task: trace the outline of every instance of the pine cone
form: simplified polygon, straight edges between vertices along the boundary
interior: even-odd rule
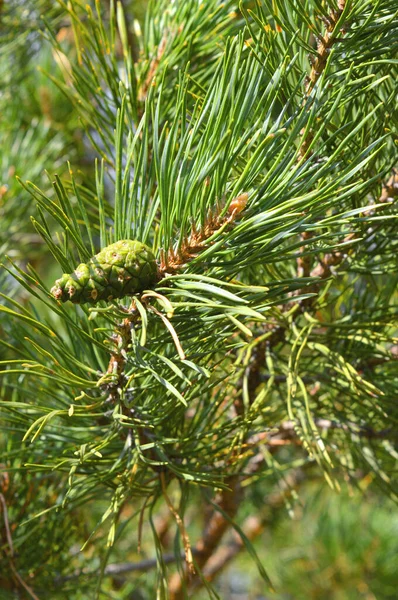
[[[110,300],[135,294],[154,285],[157,279],[157,266],[155,257],[150,249],[145,245],[137,241],[127,240],[120,240],[108,246],[89,260],[87,264],[80,264],[72,274],[65,274],[55,282],[51,292],[57,300],[64,302],[69,300],[74,303],[95,303],[101,300]]]

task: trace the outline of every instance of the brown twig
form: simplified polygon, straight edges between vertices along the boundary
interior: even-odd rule
[[[125,318],[118,328],[116,333],[112,339],[114,346],[108,366],[107,373],[113,376],[112,382],[105,384],[112,400],[115,402],[119,399],[119,390],[123,387],[124,381],[124,371],[127,359],[127,351],[131,342],[131,327],[135,320],[137,320],[139,316],[138,311],[136,311],[129,317]]]
[[[308,97],[325,69],[330,51],[332,47],[340,38],[338,36],[342,33],[343,25],[337,30],[337,25],[345,8],[346,0],[340,0],[338,3],[338,10],[331,10],[330,14],[323,20],[326,26],[324,34],[318,41],[316,58],[312,65],[311,71],[306,86],[306,96]]]
[[[248,540],[252,541],[262,534],[267,524],[273,520],[277,510],[286,505],[286,502],[307,478],[306,474],[302,467],[294,470],[278,485],[277,489],[269,494],[264,500],[264,509],[256,515],[252,515],[246,518],[242,526],[243,533]],[[233,531],[232,534],[233,540],[229,543],[220,547],[209,559],[204,569],[204,575],[207,581],[211,582],[220,574],[245,547],[245,544],[242,538],[237,532]],[[202,581],[198,581],[195,588],[195,591],[203,585]],[[312,468],[313,463],[308,463],[307,468]]]
[[[343,26],[337,27],[337,26],[345,7],[345,0],[338,1],[338,9],[331,11],[328,17],[324,20],[326,27],[323,36],[319,39],[317,47],[317,55],[312,65],[305,89],[304,102],[308,99],[315,86],[325,69],[330,51],[333,45],[339,40],[339,36],[342,32]],[[309,131],[307,135],[302,141],[299,151],[299,160],[302,160],[307,154],[314,137],[313,131]]]
[[[14,556],[14,551],[11,533],[9,525],[7,505],[6,502],[4,495],[0,492],[0,502],[2,506],[3,518],[4,525],[6,536],[8,546],[9,546],[11,558],[12,557]]]
[[[326,26],[323,36],[319,39],[317,47],[317,56],[312,65],[305,89],[304,98],[304,103],[308,99],[315,86],[325,69],[330,51],[332,47],[338,39],[338,35],[342,32],[342,27],[336,28],[345,7],[345,0],[338,1],[338,10],[332,10],[328,18],[324,19]],[[298,277],[309,277],[311,269],[311,257],[308,255],[304,255],[297,258],[297,271]],[[309,157],[309,150],[314,138],[314,133],[311,129],[301,142],[298,154],[299,161]],[[310,232],[305,232],[301,234],[301,238],[304,242],[314,235]],[[300,249],[303,254],[305,251],[305,243]],[[304,134],[304,130],[300,133]]]
[[[193,550],[195,557],[196,566],[200,569],[202,569],[214,552],[220,543],[224,534],[230,526],[230,520],[235,516],[241,501],[242,493],[240,483],[237,477],[231,477],[228,482],[230,489],[225,489],[220,492],[215,502],[221,510],[214,509],[210,518],[207,523],[201,539],[198,542]],[[183,578],[177,573],[170,578],[169,587],[170,600],[182,600],[185,596],[184,589],[189,582],[190,587],[196,586],[200,579],[197,575],[189,581],[187,571]],[[227,519],[222,512],[229,517]]]
[[[163,496],[168,507],[176,522],[180,532],[181,537],[183,541],[184,548],[185,554],[185,559],[189,576],[194,574],[195,570],[194,566],[190,540],[185,527],[184,522],[177,510],[174,507],[167,493],[167,486],[165,476],[162,471],[160,474],[160,479],[162,491]]]
[[[9,524],[7,503],[4,495],[0,492],[0,502],[3,514],[3,519],[7,542],[9,549],[9,553],[8,560],[9,566],[14,577],[18,583],[30,596],[34,600],[40,600],[37,596],[27,583],[23,579],[18,572],[15,566],[14,561],[14,556],[15,556],[12,538],[10,525]]]

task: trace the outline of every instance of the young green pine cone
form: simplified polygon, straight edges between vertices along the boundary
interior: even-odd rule
[[[154,254],[147,246],[137,241],[127,240],[120,240],[108,246],[92,258],[85,264],[80,264],[72,274],[65,274],[55,282],[51,292],[57,300],[64,302],[69,300],[74,303],[95,303],[101,300],[110,300],[134,294],[151,287],[157,282],[157,266]]]

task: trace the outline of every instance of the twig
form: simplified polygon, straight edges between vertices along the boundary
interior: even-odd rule
[[[345,0],[340,0],[339,5],[337,10],[332,10],[327,19],[324,21],[326,25],[326,29],[323,36],[319,39],[317,47],[317,57],[313,63],[306,88],[306,97],[310,94],[324,70],[326,66],[331,47],[338,41],[340,41],[339,34],[343,32],[343,25],[336,31],[336,26],[342,14],[346,4]]]
[[[22,578],[19,574],[14,565],[12,560],[10,560],[10,567],[15,577],[21,586],[23,587],[33,600],[40,600],[39,598],[30,587]]]
[[[341,423],[337,421],[321,418],[314,418],[313,420],[316,427],[325,430],[342,430],[363,437],[374,439],[385,439],[393,431],[393,427],[378,431],[367,425],[359,425],[353,422]],[[250,437],[246,445],[254,447],[261,443],[269,447],[275,446],[280,442],[297,438],[297,422],[289,420],[281,423],[279,427],[267,432],[261,432]],[[302,440],[297,440],[299,444]]]
[[[146,572],[158,566],[158,559],[154,558],[152,559],[148,559],[135,563],[124,563],[110,564],[105,568],[104,575],[107,576],[116,576],[131,572]],[[178,558],[182,560],[186,558],[185,552],[182,552],[179,557],[174,553],[166,554],[162,556],[162,562],[165,564],[172,564],[176,562]],[[192,548],[192,553],[195,554],[196,550]]]
[[[160,472],[160,479],[162,490],[163,496],[170,511],[174,517],[180,532],[184,547],[185,553],[185,558],[189,573],[194,575],[195,571],[193,562],[193,558],[192,554],[190,541],[183,521],[177,510],[174,507],[167,493],[167,487],[164,472]]]
[[[196,545],[194,551],[197,567],[200,569],[205,565],[220,543],[223,536],[226,531],[230,526],[230,520],[226,518],[220,511],[214,509],[213,513],[206,526],[202,537]],[[216,501],[222,511],[231,519],[235,516],[241,501],[242,493],[240,483],[237,477],[231,477],[228,483],[230,488],[220,492]],[[185,596],[184,588],[188,582],[187,572],[183,578],[177,573],[170,579],[169,588],[170,600],[182,600]],[[196,585],[200,579],[197,575],[189,582],[191,587]]]
[[[242,526],[243,532],[248,540],[251,541],[263,533],[265,527],[273,518],[275,511],[285,505],[288,498],[292,496],[294,491],[297,490],[302,482],[307,480],[307,476],[302,467],[293,471],[278,485],[278,489],[268,495],[264,500],[264,509],[258,514],[249,516],[244,522]],[[237,532],[232,531],[233,541],[226,545],[220,547],[209,559],[204,569],[204,576],[208,582],[213,581],[245,547],[244,542]],[[204,584],[198,580],[195,591]],[[313,463],[309,463],[306,468],[312,468]]]
[[[104,577],[115,577],[133,572],[146,572],[157,567],[158,565],[158,558],[151,558],[137,562],[115,563],[106,566],[102,575]],[[91,571],[81,569],[69,575],[56,577],[54,581],[56,585],[72,581],[81,577],[91,577],[98,578],[98,569]],[[162,562],[165,564],[172,564],[176,562],[178,558],[184,561],[185,557],[185,552],[182,552],[179,558],[175,553],[166,554],[162,556]],[[193,556],[197,550],[192,549]]]
[[[10,552],[8,559],[10,568],[15,578],[18,582],[26,591],[30,595],[33,600],[39,600],[38,597],[23,579],[18,572],[14,564],[14,550],[10,527],[9,524],[7,504],[4,495],[0,492],[0,502],[2,506],[3,516],[4,525],[6,533],[6,537]]]
[[[110,399],[115,403],[119,400],[120,395],[120,391],[123,387],[125,378],[124,371],[127,360],[127,351],[131,342],[131,328],[134,322],[138,321],[140,317],[139,313],[136,308],[133,300],[128,311],[128,315],[117,328],[115,333],[111,339],[113,346],[107,370],[107,374],[112,375],[112,381],[107,381],[106,375],[104,378],[105,380],[101,387],[108,391]]]
[[[326,27],[323,37],[319,39],[317,47],[317,56],[312,65],[310,73],[305,89],[304,100],[308,99],[311,93],[326,67],[329,54],[332,47],[339,40],[338,35],[342,33],[343,26],[336,28],[345,7],[345,0],[340,0],[338,6],[338,10],[332,10],[328,17],[325,21]],[[299,161],[306,157],[314,136],[313,131],[309,131],[305,139],[302,141],[299,152]]]
[[[331,49],[334,44],[338,40],[337,36],[341,32],[342,28],[337,29],[337,24],[342,14],[345,7],[345,0],[338,1],[338,11],[332,10],[327,19],[325,19],[326,29],[322,38],[318,41],[317,52],[317,56],[312,65],[310,74],[305,89],[304,102],[308,99],[311,93],[322,74],[326,66],[329,54]],[[311,258],[308,254],[307,256],[300,256],[297,260],[297,271],[298,277],[309,277],[311,268]],[[299,162],[308,157],[309,149],[314,138],[313,130],[310,130],[302,141],[299,149],[298,158]],[[305,232],[300,235],[303,242],[311,238],[313,234],[310,232]],[[305,245],[303,245],[300,250],[305,252]]]
[[[6,501],[4,496],[1,492],[0,495],[0,501],[2,505],[3,515],[4,527],[5,529],[7,542],[10,550],[11,557],[15,556],[14,555],[14,551],[12,538],[10,528],[9,526],[8,513]]]

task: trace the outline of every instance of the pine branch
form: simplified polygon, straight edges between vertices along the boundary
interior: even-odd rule
[[[305,87],[304,102],[308,100],[317,83],[326,67],[330,51],[343,27],[343,25],[337,27],[345,7],[345,0],[341,0],[338,4],[338,11],[332,10],[328,16],[324,20],[326,27],[324,34],[318,42],[316,58],[312,65],[310,74]],[[303,255],[297,258],[297,276],[305,278],[310,276],[311,264],[311,257]],[[314,132],[310,129],[306,136],[301,143],[299,148],[298,159],[300,162],[309,157],[308,152],[314,138]],[[311,232],[305,232],[301,234],[301,238],[304,243],[309,241],[315,235]],[[304,253],[306,249],[305,244],[300,249],[301,253]]]
[[[307,101],[324,71],[326,67],[330,52],[334,44],[339,40],[339,36],[344,30],[344,24],[340,23],[340,20],[345,8],[346,0],[339,0],[337,10],[331,10],[328,16],[323,18],[326,25],[324,33],[318,41],[316,58],[312,65],[310,74],[305,87],[304,102]],[[314,133],[310,130],[300,145],[298,157],[300,161],[306,158],[310,147],[314,137]],[[303,265],[303,276],[305,276],[306,271]]]
[[[239,505],[249,501],[253,481],[263,489],[298,464],[314,464],[336,489],[340,473],[354,477],[359,465],[389,491],[392,472],[396,385],[393,359],[395,306],[393,209],[359,208],[369,197],[375,198],[379,183],[391,167],[394,139],[390,133],[395,84],[388,65],[389,48],[393,46],[395,8],[390,1],[376,5],[341,2],[327,18],[305,88],[303,66],[321,12],[320,3],[258,3],[254,13],[245,12],[247,30],[230,11],[234,3],[152,2],[143,36],[136,34],[141,58],[132,62],[130,30],[120,13],[96,12],[79,0],[61,4],[64,17],[73,22],[77,42],[76,53],[51,24],[47,34],[54,50],[68,66],[67,80],[57,84],[76,107],[96,156],[105,159],[91,174],[92,155],[84,160],[84,173],[54,176],[52,190],[40,181],[42,166],[58,171],[60,154],[49,150],[45,129],[22,124],[9,160],[7,139],[0,153],[1,172],[8,176],[10,166],[40,185],[24,184],[38,206],[34,225],[49,259],[29,267],[17,263],[0,278],[4,282],[15,276],[15,290],[0,302],[2,369],[0,413],[7,444],[1,440],[7,466],[20,476],[9,506],[11,525],[26,520],[26,527],[11,530],[20,574],[28,573],[36,590],[47,590],[46,548],[37,543],[35,526],[44,528],[40,539],[55,539],[60,549],[53,561],[62,581],[78,571],[90,594],[98,576],[96,557],[70,557],[68,548],[86,541],[94,528],[96,545],[107,544],[101,577],[154,568],[154,561],[142,561],[135,566],[116,563],[129,546],[118,545],[131,518],[140,543],[148,512],[156,544],[158,597],[166,596],[167,564],[178,562],[179,573],[170,580],[176,599],[217,574],[243,544],[237,540],[231,553],[222,546],[226,532],[236,524]],[[161,277],[144,293],[111,305],[106,299],[94,307],[62,305],[51,295],[47,280],[52,255],[62,274],[118,239],[136,239],[148,244],[159,258]],[[201,539],[190,549],[184,516],[195,485],[214,491],[230,485],[217,495],[215,510],[209,510]],[[152,512],[162,492],[186,549],[162,556],[162,532],[156,533]],[[0,182],[0,210],[6,209],[0,232],[8,246],[9,224],[20,229],[27,207]],[[83,513],[72,541],[61,526],[63,514],[71,517],[77,509]],[[385,185],[379,203],[389,208],[397,187],[396,177]],[[180,507],[174,506],[165,487],[173,479],[182,486]],[[28,490],[24,477],[33,473],[45,483]],[[249,537],[261,529],[262,517],[243,527]],[[194,577],[179,561],[198,565]],[[8,581],[15,587],[16,576],[9,572]],[[44,508],[46,520],[34,519]]]
[[[312,277],[319,277],[321,280],[326,279],[332,275],[332,270],[340,265],[345,259],[351,247],[347,243],[356,241],[359,236],[355,233],[351,233],[346,235],[343,241],[345,246],[346,252],[338,252],[340,251],[325,254],[322,259],[319,259],[319,264],[312,269],[309,274]],[[371,215],[389,205],[398,195],[398,174],[394,171],[388,181],[382,185],[382,192],[377,202],[378,205],[384,205],[373,208],[372,204],[363,210],[363,216]]]
[[[125,368],[127,360],[127,354],[131,344],[131,329],[140,320],[140,315],[133,301],[128,310],[129,316],[124,319],[120,324],[113,335],[111,340],[113,348],[106,373],[111,376],[111,381],[101,385],[109,392],[110,398],[115,404],[120,400],[120,391],[124,388],[126,383]]]
[[[266,348],[272,348],[284,341],[287,330],[287,325],[278,324],[274,326],[268,325],[270,332],[259,344],[255,346],[252,357],[249,364],[246,368],[245,377],[247,380],[247,388],[251,404],[254,400],[257,388],[261,382],[261,372],[265,364],[265,354]],[[309,288],[309,291],[314,294],[318,292],[323,281],[332,275],[332,269],[340,265],[347,256],[345,252],[337,252],[326,254],[317,266],[308,274],[312,277],[319,277],[318,281],[313,283]],[[386,184],[383,184],[383,190],[377,204],[382,204],[387,206],[389,201],[398,195],[397,174],[393,173]],[[243,380],[241,379],[237,387],[237,395],[234,401],[234,404],[237,414],[242,415],[244,411],[242,394]],[[300,310],[296,311],[296,316],[300,316],[302,309],[309,310],[315,308],[317,296],[316,295],[299,302],[297,306]],[[351,233],[344,238],[345,243],[353,241],[357,238],[357,234]],[[367,209],[363,209],[365,214],[372,214],[374,211],[371,204]],[[310,263],[308,263],[306,269],[308,270]],[[288,310],[286,306],[284,310]]]
[[[339,0],[337,4],[337,10],[332,9],[327,17],[323,17],[326,27],[323,35],[318,41],[316,58],[312,66],[308,82],[305,90],[307,98],[314,88],[326,67],[329,54],[332,47],[336,42],[338,37],[344,30],[344,24],[339,24],[342,15],[346,4],[346,0]]]
[[[185,268],[190,261],[197,257],[212,244],[211,238],[221,232],[226,232],[233,226],[236,219],[245,208],[248,200],[248,194],[244,193],[237,197],[232,199],[227,208],[227,212],[223,214],[222,208],[218,206],[213,210],[209,211],[202,227],[198,231],[193,223],[192,229],[189,235],[185,237],[180,246],[175,251],[172,247],[166,252],[162,251],[160,259],[159,272],[162,276],[173,275]]]

